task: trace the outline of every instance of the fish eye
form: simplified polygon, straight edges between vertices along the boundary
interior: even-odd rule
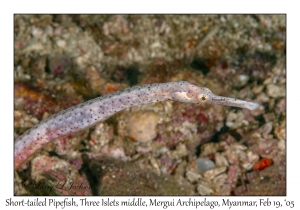
[[[199,96],[200,102],[206,102],[208,100],[208,96],[204,94],[200,94]]]

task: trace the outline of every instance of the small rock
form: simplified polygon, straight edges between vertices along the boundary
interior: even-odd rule
[[[217,167],[223,166],[227,166],[229,165],[228,162],[224,156],[224,155],[221,154],[217,152],[216,154],[215,152],[215,162]]]
[[[258,86],[255,86],[252,90],[252,91],[254,94],[258,94],[262,92],[264,88],[264,86],[262,85]]]
[[[211,169],[215,168],[215,165],[213,161],[207,158],[197,158],[195,162],[196,162],[197,166],[198,173],[199,172],[201,173]]]
[[[235,77],[235,81],[234,86],[238,87],[242,87],[242,86],[246,85],[249,79],[249,76],[247,75],[240,74],[242,75],[238,75]]]
[[[278,126],[275,127],[274,132],[275,136],[280,140],[285,141],[286,139],[286,125],[285,121],[283,122]]]
[[[234,143],[232,146],[233,149],[238,150],[244,151],[247,150],[247,147],[239,143]]]
[[[268,102],[269,101],[269,97],[263,92],[261,93],[257,96],[257,101],[264,102]]]
[[[232,110],[227,116],[226,122],[226,126],[235,129],[233,128],[237,128],[243,125],[243,124],[247,125],[248,122],[244,120],[244,114],[240,111],[239,111],[236,113],[235,114]]]
[[[199,180],[202,176],[200,174],[190,170],[186,172],[186,176],[188,180],[192,183],[194,183]]]
[[[197,189],[199,193],[199,194],[204,196],[206,195],[210,195],[214,192],[213,191],[208,185],[206,182],[202,182],[198,185]]]
[[[179,144],[176,148],[176,150],[170,151],[170,157],[173,159],[179,159],[187,155],[188,153],[188,151],[185,144]]]
[[[273,84],[269,84],[267,87],[267,94],[272,97],[274,98],[283,97],[285,96],[285,88],[277,86]]]
[[[223,147],[225,145],[222,145],[219,143],[208,142],[208,143],[203,144],[201,148],[201,156],[208,156],[209,154],[213,154],[215,153]]]
[[[220,167],[205,171],[204,176],[205,179],[206,177],[206,180],[210,180],[214,179],[214,178],[227,170],[227,167],[225,166],[221,167]]]
[[[273,127],[273,123],[271,122],[267,122],[269,123],[266,123],[260,127],[258,131],[259,131],[260,134],[268,134],[272,131]]]
[[[94,130],[91,134],[91,138],[90,139],[87,143],[87,147],[93,152],[99,152],[103,146],[107,145],[113,138],[113,127],[108,125],[107,124],[102,122],[96,125]]]
[[[242,162],[241,164],[243,168],[247,171],[253,168],[253,164],[259,160],[259,156],[256,154],[255,154],[251,151],[247,151],[247,159],[243,161]]]
[[[287,143],[283,140],[279,140],[277,146],[278,144],[278,149],[282,151],[285,151],[286,147],[285,145],[287,145],[284,143]]]
[[[225,183],[227,182],[228,176],[226,173],[222,173],[224,174],[221,174],[213,179],[211,183],[213,187],[213,188],[215,191],[216,192],[220,193]]]
[[[127,129],[128,135],[132,140],[140,142],[148,142],[154,139],[157,135],[157,131],[156,127],[159,119],[159,115],[154,112],[150,111],[146,112],[136,112],[132,114],[129,118],[127,126]]]

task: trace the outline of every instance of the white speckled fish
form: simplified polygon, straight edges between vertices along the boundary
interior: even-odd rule
[[[53,115],[47,119],[42,121],[24,133],[15,140],[14,161],[14,168],[16,169],[39,149],[48,142],[62,136],[82,130],[92,126],[108,118],[114,114],[128,107],[168,100],[179,101],[187,103],[202,103],[219,104],[229,106],[233,106],[253,110],[257,109],[260,105],[256,103],[232,98],[218,96],[213,94],[208,88],[196,86],[188,82],[182,81],[174,82],[138,86],[126,89],[101,97],[96,98],[81,104],[77,105]]]

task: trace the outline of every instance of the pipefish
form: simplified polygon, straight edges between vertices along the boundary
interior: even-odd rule
[[[93,126],[98,123],[105,120],[116,113],[128,107],[151,103],[164,101],[168,100],[200,104],[202,103],[215,104],[245,108],[252,110],[256,109],[260,106],[258,103],[250,102],[233,98],[224,97],[215,95],[207,88],[197,86],[185,81],[180,81],[176,82],[172,82],[155,84],[149,84],[125,89],[111,94],[96,98],[69,108],[51,116],[34,126],[16,139],[14,143],[14,168],[16,169],[36,152],[46,144],[52,140]]]

